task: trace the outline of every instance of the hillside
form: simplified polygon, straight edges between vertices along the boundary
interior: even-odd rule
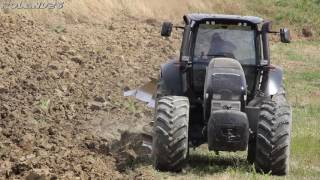
[[[287,26],[292,29],[295,39],[292,44],[288,45],[272,42],[272,58],[274,63],[285,68],[285,79],[289,99],[294,108],[294,116],[290,179],[317,179],[320,175],[319,122],[320,68],[319,14],[320,6],[318,0],[274,0],[268,1],[256,0],[252,1],[218,0],[178,0],[174,1],[138,0],[65,0],[63,9],[47,10],[20,10],[14,9],[2,10],[0,14],[0,168],[0,179],[38,178],[67,179],[103,179],[107,178],[122,179],[210,179],[214,177],[225,179],[251,179],[274,178],[267,175],[258,175],[245,160],[245,153],[224,153],[219,157],[200,148],[191,152],[191,162],[184,172],[177,174],[155,172],[145,158],[140,147],[141,139],[139,134],[143,125],[152,119],[153,111],[132,98],[122,97],[123,89],[134,88],[158,76],[160,64],[164,63],[166,59],[179,54],[180,38],[180,31],[175,31],[172,37],[167,40],[159,36],[161,21],[170,19],[180,24],[182,15],[188,12],[210,12],[230,14],[257,15],[274,21],[277,27]],[[304,28],[310,29],[314,36],[307,38],[303,37],[302,32]]]
[[[57,2],[63,3],[63,9],[45,10],[32,10],[34,11],[19,9],[18,11],[14,10],[3,10],[4,13],[15,13],[22,14],[30,18],[48,25],[53,26],[68,24],[90,23],[97,24],[103,24],[109,22],[114,17],[121,15],[129,16],[133,18],[144,19],[152,18],[162,20],[169,20],[181,22],[181,16],[189,12],[221,13],[226,14],[253,15],[258,16],[266,19],[274,21],[275,27],[288,27],[292,29],[294,37],[301,37],[303,29],[307,29],[308,31],[312,31],[313,37],[318,39],[320,32],[320,19],[318,13],[320,10],[320,4],[319,0],[272,0],[268,1],[258,0],[243,0],[239,1],[233,0],[200,0],[177,0],[173,1],[167,0],[160,1],[156,0],[65,0]],[[33,0],[28,1],[34,2]]]

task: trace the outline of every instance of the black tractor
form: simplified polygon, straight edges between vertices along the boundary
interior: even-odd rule
[[[190,14],[183,17],[184,27],[173,26],[171,22],[165,22],[162,27],[161,35],[168,38],[174,28],[183,29],[183,36],[179,60],[172,60],[161,66],[161,74],[157,86],[155,96],[155,115],[150,140],[150,146],[152,150],[153,165],[157,170],[166,171],[180,171],[186,163],[188,158],[189,148],[195,148],[207,142],[209,150],[217,152],[222,151],[248,151],[247,160],[255,164],[255,168],[260,172],[276,175],[287,175],[289,168],[290,141],[291,127],[291,108],[286,99],[283,84],[283,71],[279,68],[270,64],[269,39],[269,34],[280,34],[281,43],[290,43],[290,35],[288,29],[280,29],[280,31],[271,31],[271,22],[256,17],[246,16],[204,14]],[[145,96],[140,92],[136,92],[135,96]]]

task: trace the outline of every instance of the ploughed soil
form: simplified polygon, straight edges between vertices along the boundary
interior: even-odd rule
[[[132,98],[126,98],[122,96],[124,89],[131,89],[139,86],[158,76],[160,64],[166,61],[169,56],[178,54],[179,38],[179,32],[175,33],[172,38],[168,39],[160,37],[160,22],[153,19],[137,19],[125,16],[119,16],[104,24],[95,24],[89,23],[52,26],[38,23],[20,15],[0,14],[0,179],[17,179],[21,178],[34,179],[89,179],[131,179],[136,178],[153,179],[152,173],[144,171],[144,167],[150,166],[149,160],[140,146],[141,140],[140,134],[143,125],[150,121],[153,111]]]

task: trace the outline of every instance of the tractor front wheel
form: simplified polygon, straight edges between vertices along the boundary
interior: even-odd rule
[[[291,127],[291,108],[287,102],[284,93],[277,94],[270,99],[263,102],[261,106],[261,110],[257,127],[256,143],[255,156],[255,166],[258,171],[265,173],[270,173],[274,175],[287,175],[289,168],[290,141]]]
[[[185,164],[187,159],[188,149],[188,137],[189,115],[189,101],[187,97],[177,96],[165,96],[160,98],[157,104],[156,108],[154,125],[153,130],[153,137],[152,150],[153,164],[156,169],[162,171],[180,171]]]

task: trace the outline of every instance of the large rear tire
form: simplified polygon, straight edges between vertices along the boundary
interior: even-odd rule
[[[153,164],[156,169],[162,171],[172,171],[176,172],[181,170],[185,164],[187,160],[188,148],[188,137],[189,115],[189,101],[187,97],[177,96],[165,96],[160,98],[157,104],[155,115],[155,120],[153,130],[153,139],[152,150]]]
[[[292,122],[291,113],[292,115],[291,108],[286,99],[284,93],[284,89],[282,91],[274,96],[270,99],[263,102],[261,106],[261,110],[257,127],[256,144],[255,158],[254,160],[256,169],[260,172],[266,173],[270,173],[274,175],[284,175],[288,174],[289,168],[290,143],[291,135],[291,120]]]

